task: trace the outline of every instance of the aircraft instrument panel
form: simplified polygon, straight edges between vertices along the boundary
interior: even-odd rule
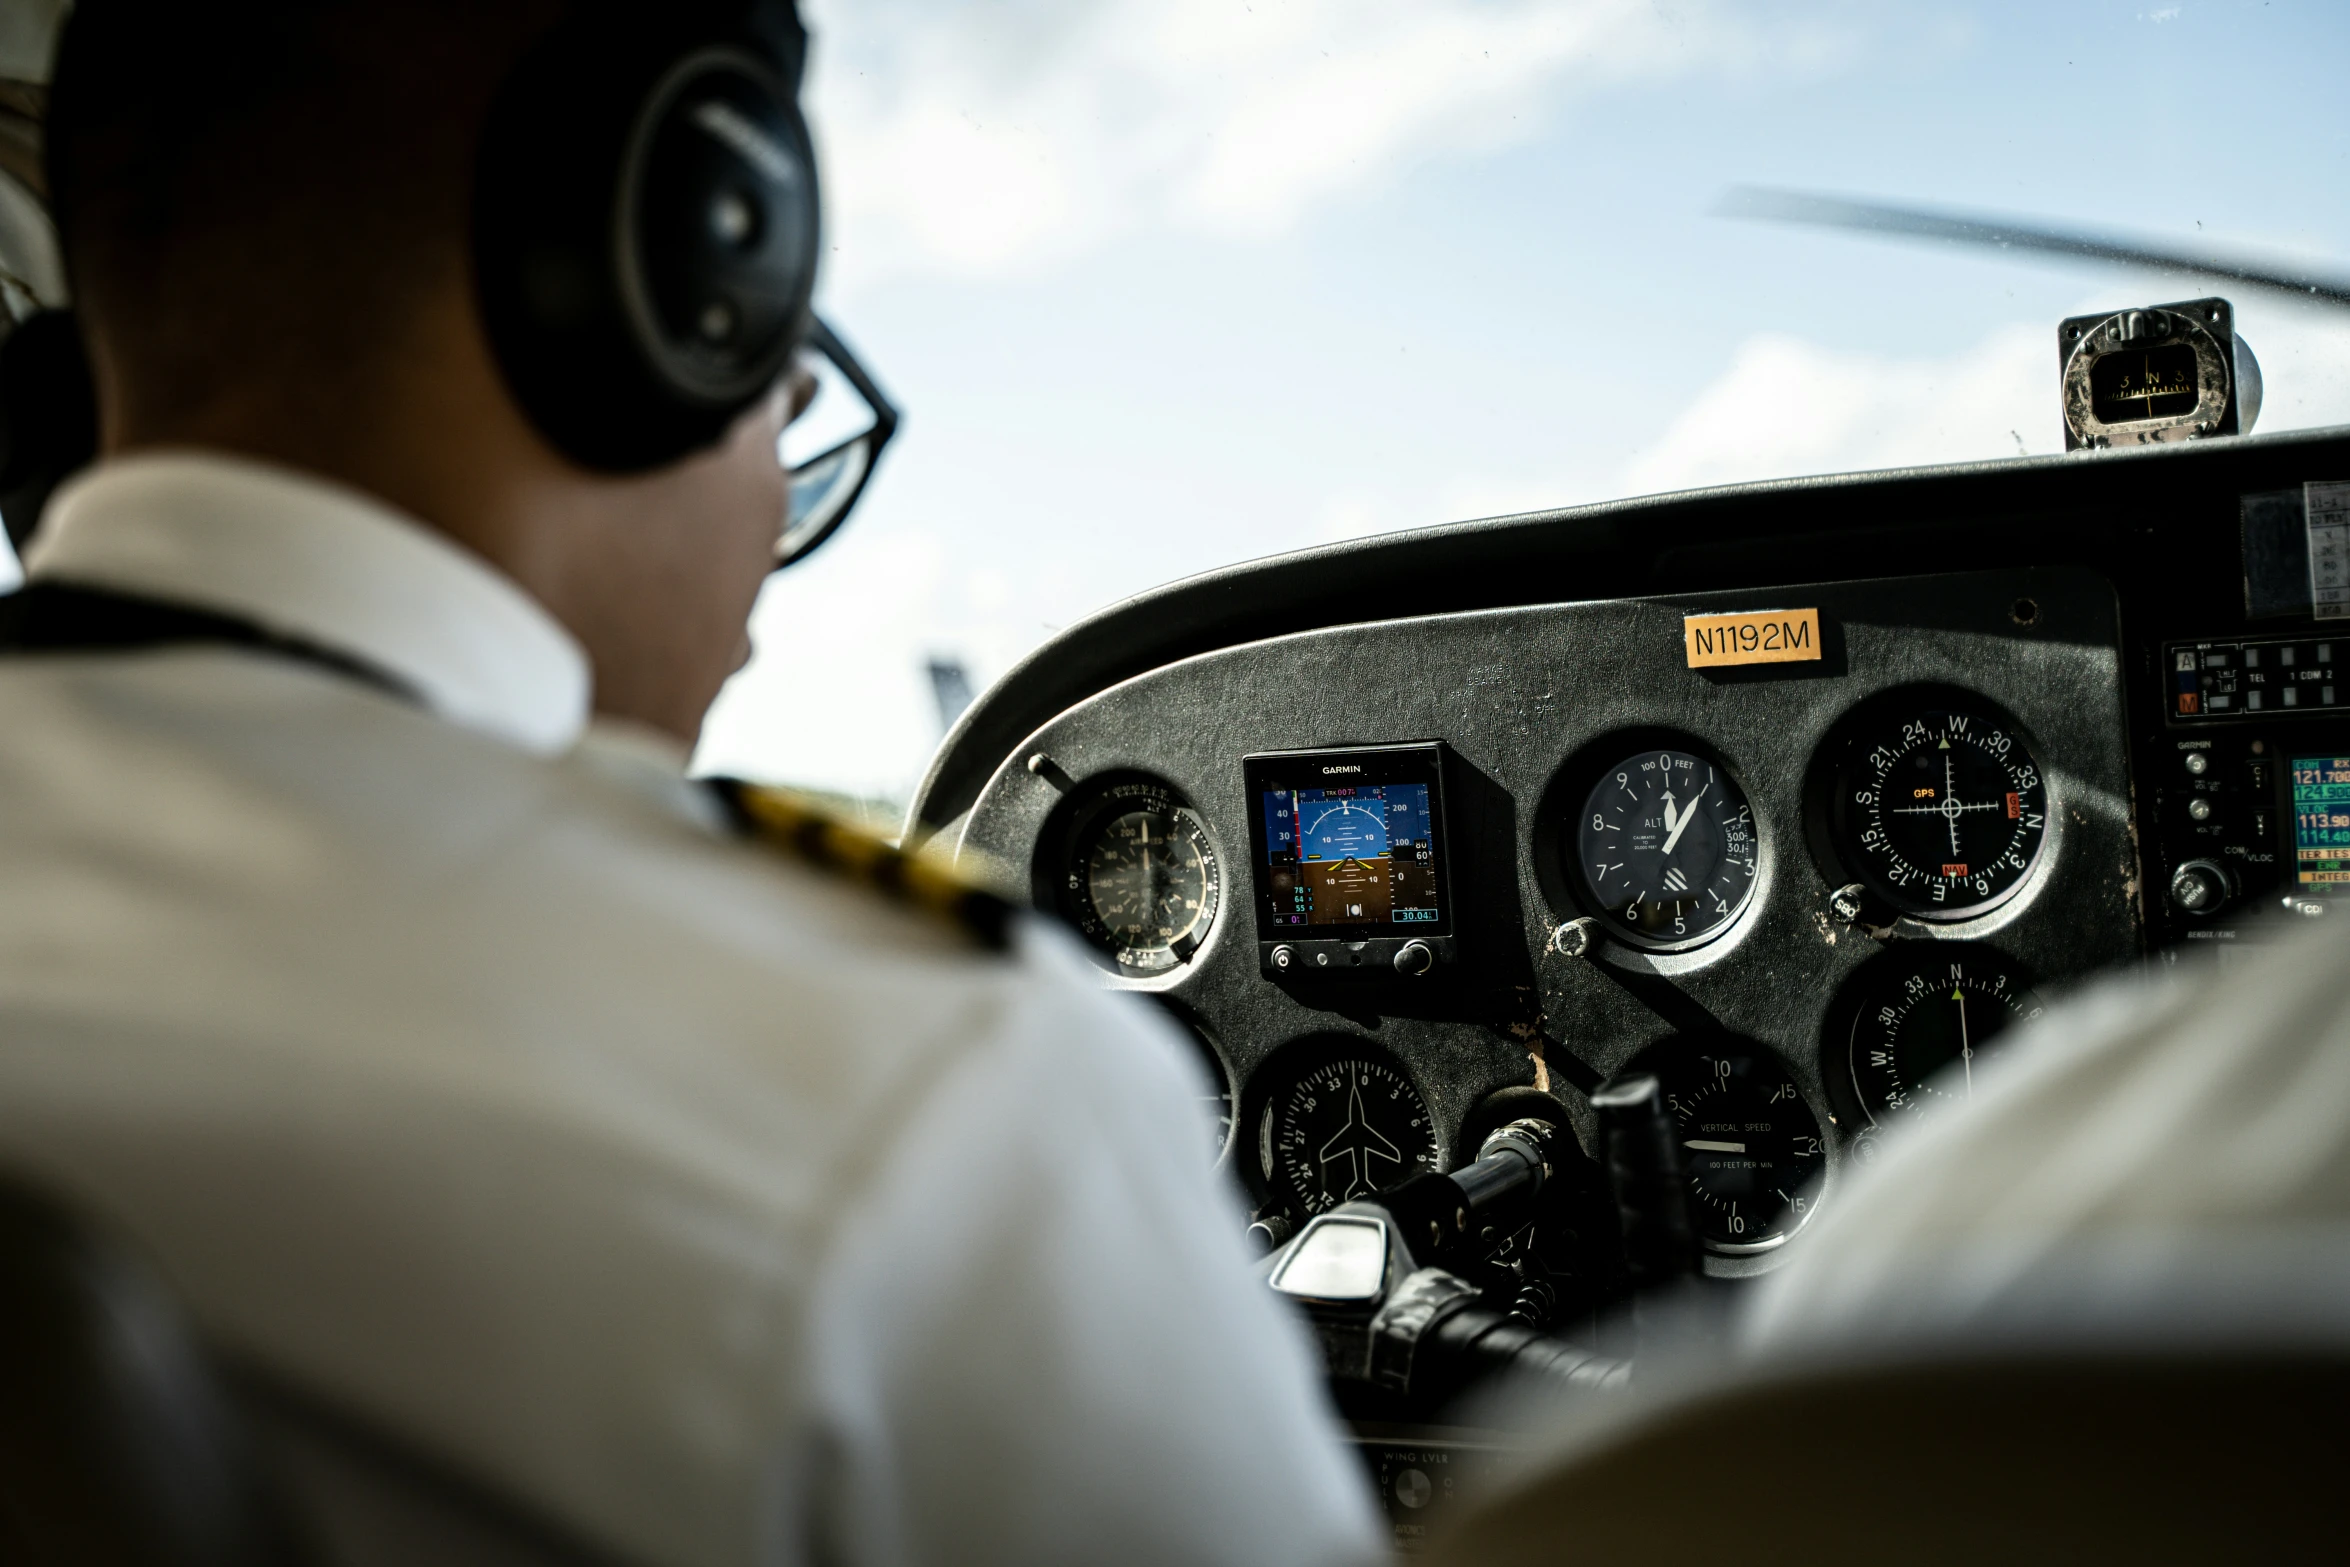
[[[1113,984],[1152,997],[1185,1023],[1211,1066],[1220,1156],[1260,1233],[1277,1238],[1335,1204],[1462,1161],[1513,1116],[1552,1117],[1583,1141],[1582,1194],[1548,1227],[1492,1237],[1482,1286],[1535,1323],[1580,1333],[1622,1296],[1589,1095],[1627,1072],[1654,1073],[1667,1095],[1707,1273],[1730,1281],[1774,1268],[1881,1143],[1948,1114],[2063,1017],[2068,995],[2102,975],[2230,957],[2330,912],[2350,876],[2350,432],[2138,445],[1962,468],[1744,487],[1423,531],[1238,567],[1108,611],[986,696],[944,753],[914,812],[977,862],[1028,867],[1036,902],[1078,928]],[[2175,343],[2122,344],[2082,382],[2106,423],[2145,422],[2186,394]]]

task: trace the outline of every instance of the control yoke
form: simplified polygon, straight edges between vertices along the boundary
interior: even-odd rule
[[[1362,1383],[1433,1408],[1473,1382],[1502,1371],[1537,1376],[1585,1389],[1622,1384],[1627,1363],[1584,1350],[1481,1303],[1479,1288],[1442,1265],[1490,1227],[1511,1227],[1553,1179],[1561,1152],[1574,1147],[1566,1134],[1547,1121],[1522,1118],[1487,1136],[1474,1163],[1448,1173],[1421,1175],[1369,1201],[1348,1203],[1315,1218],[1267,1264],[1270,1286],[1304,1308],[1318,1331],[1332,1379]]]

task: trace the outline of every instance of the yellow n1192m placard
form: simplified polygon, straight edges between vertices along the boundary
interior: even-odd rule
[[[1817,660],[1822,657],[1819,617],[1816,608],[1685,616],[1683,622],[1688,667],[1693,668]]]

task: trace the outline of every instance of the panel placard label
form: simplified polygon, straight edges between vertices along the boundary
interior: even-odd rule
[[[2308,545],[2311,607],[2314,619],[2350,619],[2350,482],[2309,482],[2304,485],[2305,525]]]
[[[1822,652],[1818,609],[1804,608],[1684,616],[1684,638],[1688,668],[1820,660]]]

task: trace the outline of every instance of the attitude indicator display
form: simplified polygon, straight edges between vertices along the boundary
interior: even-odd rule
[[[1440,745],[1428,743],[1251,756],[1244,763],[1250,805],[1259,943],[1282,948],[1287,962],[1272,962],[1277,969],[1359,967],[1391,959],[1400,944],[1420,942],[1432,967],[1448,950],[1452,933]]]
[[[1403,782],[1269,790],[1259,800],[1265,816],[1269,892],[1268,919],[1275,927],[1374,924],[1433,924],[1439,916],[1430,815],[1430,788],[1425,783]]]

